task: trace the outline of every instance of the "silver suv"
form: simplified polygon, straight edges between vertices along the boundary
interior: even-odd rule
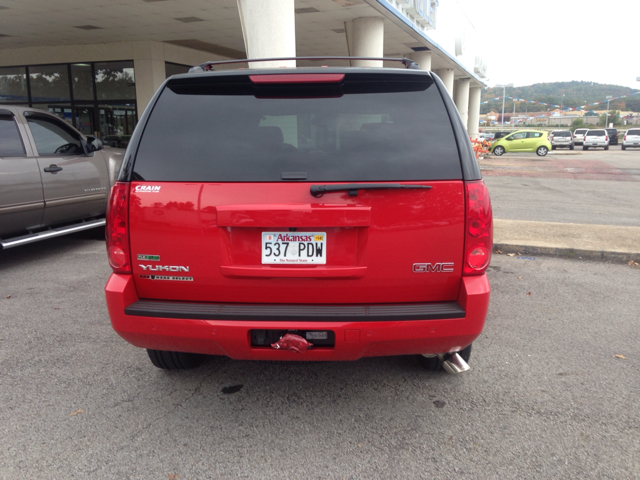
[[[583,141],[583,150],[588,150],[589,147],[603,147],[605,151],[609,149],[609,137],[607,131],[604,129],[590,129],[585,133]]]
[[[552,146],[552,150],[555,150],[557,148],[569,148],[570,150],[574,150],[574,144],[572,132],[568,130],[553,130],[549,136],[550,141]]]
[[[109,192],[115,181],[124,153],[124,149],[104,148],[101,140],[94,137],[85,136],[60,118],[41,110],[32,108],[0,105],[0,250],[52,237],[103,226]]]
[[[587,128],[579,128],[574,131],[573,136],[574,145],[582,145],[583,141],[583,138],[585,134],[588,130]]]

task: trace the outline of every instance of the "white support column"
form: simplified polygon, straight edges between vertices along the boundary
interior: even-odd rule
[[[295,32],[295,21],[294,0],[237,0],[238,8],[244,40],[247,58],[265,58],[296,57]],[[275,68],[283,66],[290,67],[296,67],[296,61],[281,61],[279,62],[269,62],[249,63],[250,68]]]
[[[163,43],[150,41],[132,42],[135,80],[136,98],[138,109],[138,117],[140,117],[154,94],[166,78],[164,51]]]
[[[467,127],[469,112],[469,96],[470,78],[464,78],[456,81],[456,86],[455,90],[454,101],[462,119],[463,125]]]
[[[469,88],[469,116],[467,126],[467,130],[470,138],[474,139],[478,139],[479,121],[481,98],[481,87],[474,87]]]
[[[345,23],[345,31],[349,55],[359,57],[383,57],[384,53],[383,43],[384,41],[384,22],[382,17],[361,17]],[[383,67],[383,61],[352,61],[352,66],[361,67]]]
[[[407,56],[412,60],[416,61],[419,65],[421,70],[431,71],[431,51],[422,51],[420,52],[416,52]]]
[[[453,96],[454,82],[454,69],[438,69],[434,71],[442,81],[450,95]]]

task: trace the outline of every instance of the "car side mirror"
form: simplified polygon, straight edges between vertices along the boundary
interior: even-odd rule
[[[98,151],[103,149],[103,141],[98,138],[91,136],[87,136],[87,144],[89,151],[93,152]]]

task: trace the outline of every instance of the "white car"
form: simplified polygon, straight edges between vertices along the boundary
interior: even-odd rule
[[[626,131],[623,138],[622,145],[622,150],[626,150],[626,148],[631,147],[640,147],[640,128],[633,128]]]
[[[587,128],[579,128],[574,131],[573,135],[574,145],[581,145],[583,141],[583,138],[585,134],[588,130]]]
[[[605,151],[609,149],[609,137],[607,131],[604,129],[590,129],[584,134],[583,141],[583,150],[588,150],[589,147],[603,147]]]

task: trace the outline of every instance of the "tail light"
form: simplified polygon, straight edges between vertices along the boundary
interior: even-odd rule
[[[466,204],[465,247],[464,254],[463,275],[479,275],[485,272],[490,262],[493,242],[492,210],[488,191],[483,181],[465,182]]]
[[[609,140],[608,136],[605,136],[605,141],[608,141]]]
[[[117,182],[112,188],[107,209],[106,218],[106,243],[109,263],[114,273],[125,274],[131,274],[131,266],[129,244],[128,223],[129,191],[130,183]]]
[[[626,133],[623,138],[623,141],[626,141],[627,137]]]

